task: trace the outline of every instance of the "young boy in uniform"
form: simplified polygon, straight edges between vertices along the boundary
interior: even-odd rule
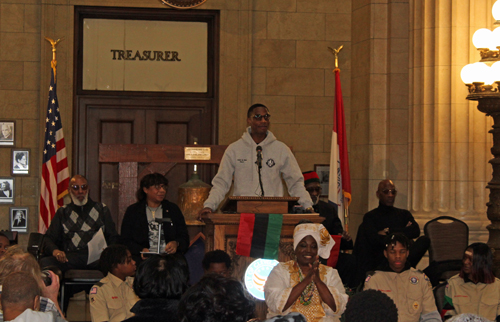
[[[100,262],[101,269],[106,276],[90,290],[90,310],[92,322],[102,322],[107,321],[112,322],[124,320],[134,315],[129,311],[139,299],[133,291],[133,276],[136,270],[136,264],[130,252],[125,246],[116,244],[108,247],[101,253]]]

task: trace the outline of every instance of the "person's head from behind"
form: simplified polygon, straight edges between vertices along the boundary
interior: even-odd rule
[[[117,244],[106,247],[101,254],[99,264],[100,262],[101,270],[105,276],[110,273],[124,281],[126,277],[135,275],[136,269],[136,264],[132,257],[130,252],[126,246]]]
[[[27,272],[20,271],[9,274],[2,286],[1,302],[4,314],[4,320],[9,321],[15,318],[27,309],[35,310],[39,310],[40,302],[40,290],[37,281]]]
[[[399,273],[403,271],[405,267],[409,253],[409,240],[404,234],[397,233],[387,236],[386,243],[384,251],[384,255],[387,259],[390,267],[394,272]]]
[[[467,277],[469,279],[474,283],[479,283],[489,284],[494,282],[495,278],[493,274],[493,257],[491,249],[486,243],[474,243],[469,245],[465,251],[462,262],[462,267],[460,273],[460,277],[463,278]]]
[[[189,289],[183,296],[179,305],[178,313],[181,322],[247,322],[253,314],[255,307],[255,303],[246,296],[244,289],[241,283],[233,279],[214,274],[207,274],[200,281]]]
[[[136,276],[134,280],[133,287],[134,291],[139,298],[144,299],[179,299],[187,288],[187,284],[189,279],[189,272],[186,260],[182,255],[153,255],[141,263],[137,269]]]
[[[0,233],[0,258],[4,256],[4,255],[7,250],[7,249],[10,245],[10,241],[6,235],[2,233]]]
[[[212,273],[219,274],[226,277],[230,276],[231,259],[227,253],[221,250],[215,250],[206,253],[203,259],[202,264],[205,273]]]
[[[38,283],[40,290],[43,286],[43,282],[41,278],[41,272],[40,267],[33,255],[26,253],[18,247],[13,246],[9,248],[9,249],[5,254],[0,260],[0,285],[3,285],[6,280],[8,275],[12,273],[21,271],[29,273]]]
[[[158,204],[162,202],[166,196],[167,191],[168,187],[168,179],[163,175],[159,173],[152,173],[143,177],[140,182],[140,186],[136,194],[137,199],[140,201],[147,200],[149,205],[149,203]]]
[[[345,312],[345,321],[348,322],[398,322],[398,312],[394,301],[385,294],[378,290],[366,290],[353,296],[347,304]]]

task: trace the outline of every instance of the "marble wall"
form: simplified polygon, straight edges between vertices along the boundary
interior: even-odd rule
[[[450,215],[466,220],[471,228],[471,241],[486,240],[486,183],[491,176],[490,155],[491,137],[487,132],[492,122],[465,99],[466,90],[459,78],[461,66],[476,61],[478,56],[471,42],[472,33],[479,27],[492,27],[491,7],[494,0],[479,1],[353,0],[208,0],[198,8],[220,10],[220,55],[219,144],[227,144],[238,139],[246,126],[246,110],[250,104],[260,102],[268,105],[273,116],[271,129],[279,139],[291,146],[303,171],[312,170],[315,164],[328,164],[334,101],[333,55],[326,48],[344,46],[340,56],[341,77],[346,112],[353,192],[350,227],[354,235],[365,212],[377,206],[375,191],[379,180],[393,178],[399,191],[396,206],[410,209],[421,224],[439,215]],[[16,177],[15,206],[30,206],[30,231],[36,231],[38,213],[40,152],[50,72],[51,48],[43,37],[64,38],[58,47],[58,93],[68,153],[72,157],[73,77],[73,14],[75,5],[155,8],[159,10],[173,10],[154,0],[0,0],[0,119],[16,119],[16,147],[28,147],[32,152],[30,177]],[[0,207],[0,228],[8,227],[8,205]],[[10,176],[10,161],[0,163],[0,176]],[[11,148],[0,148],[0,159],[10,160]],[[20,241],[26,244],[27,234]]]

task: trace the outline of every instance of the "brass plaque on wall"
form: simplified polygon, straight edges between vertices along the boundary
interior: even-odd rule
[[[208,147],[185,147],[185,151],[184,159],[187,160],[211,160],[211,149]]]
[[[207,1],[205,0],[161,0],[163,3],[175,8],[182,9],[187,9],[195,7],[200,5]]]

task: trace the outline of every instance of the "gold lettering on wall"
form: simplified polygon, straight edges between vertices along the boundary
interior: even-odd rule
[[[138,49],[134,55],[132,50],[125,50],[111,49],[112,56],[112,60],[138,60],[143,61],[147,60],[154,61],[183,61],[179,57],[179,53],[176,51],[144,51],[141,53]]]

